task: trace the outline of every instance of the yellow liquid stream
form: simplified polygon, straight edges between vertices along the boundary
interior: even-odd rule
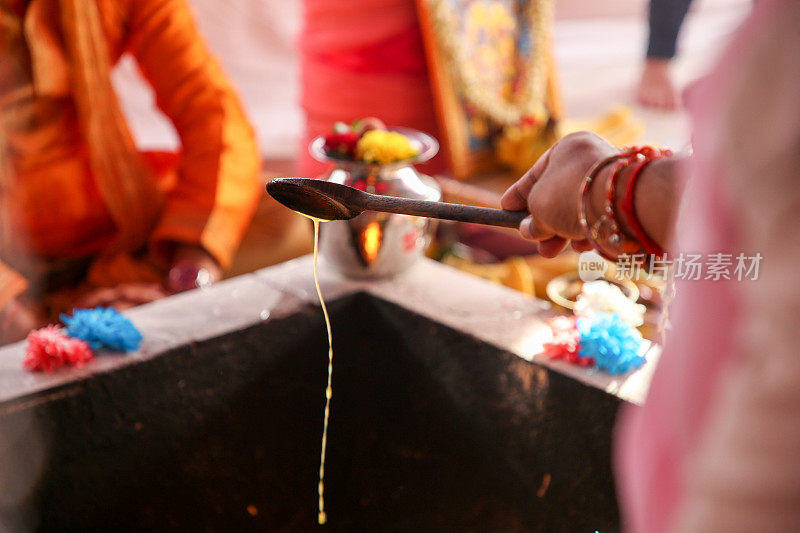
[[[326,326],[329,347],[328,354],[327,385],[325,392],[326,403],[325,401],[323,432],[322,436],[321,445],[318,490],[319,505],[318,520],[319,525],[324,525],[327,521],[327,516],[324,507],[324,472],[331,398],[332,394],[333,352],[332,343],[332,336],[330,319],[328,313],[321,291],[318,276],[317,268],[319,237],[319,224],[325,220],[308,217],[312,219],[314,226],[314,239],[313,260],[314,280],[317,293],[324,317]]]

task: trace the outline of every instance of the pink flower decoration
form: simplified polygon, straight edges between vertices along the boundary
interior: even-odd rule
[[[23,365],[27,370],[37,372],[51,372],[65,365],[81,366],[93,359],[93,354],[88,344],[81,340],[72,338],[66,335],[63,329],[57,326],[51,325],[31,332],[27,338],[26,354]]]
[[[579,356],[580,346],[580,333],[577,327],[577,317],[558,316],[547,320],[553,334],[553,338],[550,342],[544,343],[542,353],[553,359],[562,359],[569,363],[584,366],[590,366],[594,364],[594,359],[590,357],[583,358]]]
[[[412,230],[403,235],[403,247],[405,252],[411,252],[416,249],[420,233],[414,230]]]

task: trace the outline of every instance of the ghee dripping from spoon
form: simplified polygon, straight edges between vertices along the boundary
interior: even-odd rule
[[[333,354],[331,324],[327,308],[322,295],[318,275],[318,263],[319,233],[320,223],[330,221],[299,213],[303,216],[312,220],[314,227],[313,270],[315,287],[324,317],[328,339],[328,354],[327,385],[325,391],[325,404],[323,430],[321,444],[318,490],[318,525],[324,525],[327,521],[327,516],[324,507],[324,477],[327,440],[332,394]]]

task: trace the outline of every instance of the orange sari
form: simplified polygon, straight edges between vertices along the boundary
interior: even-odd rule
[[[20,258],[32,256],[43,260],[103,256],[137,251],[145,246],[162,260],[170,242],[202,246],[226,269],[249,222],[260,194],[259,159],[252,130],[229,82],[203,42],[185,0],[29,0],[0,0],[0,135],[0,259],[0,308],[25,288],[21,278],[7,264],[25,264]],[[183,146],[179,157],[157,163],[137,152],[110,83],[110,68],[125,51],[132,54],[154,90],[159,108],[172,120]]]

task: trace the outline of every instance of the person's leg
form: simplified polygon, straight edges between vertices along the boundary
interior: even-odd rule
[[[651,0],[649,11],[649,37],[646,57],[637,93],[637,99],[642,105],[667,109],[675,109],[679,103],[678,93],[672,81],[669,70],[670,64],[676,53],[676,43],[681,26],[692,0]]]

